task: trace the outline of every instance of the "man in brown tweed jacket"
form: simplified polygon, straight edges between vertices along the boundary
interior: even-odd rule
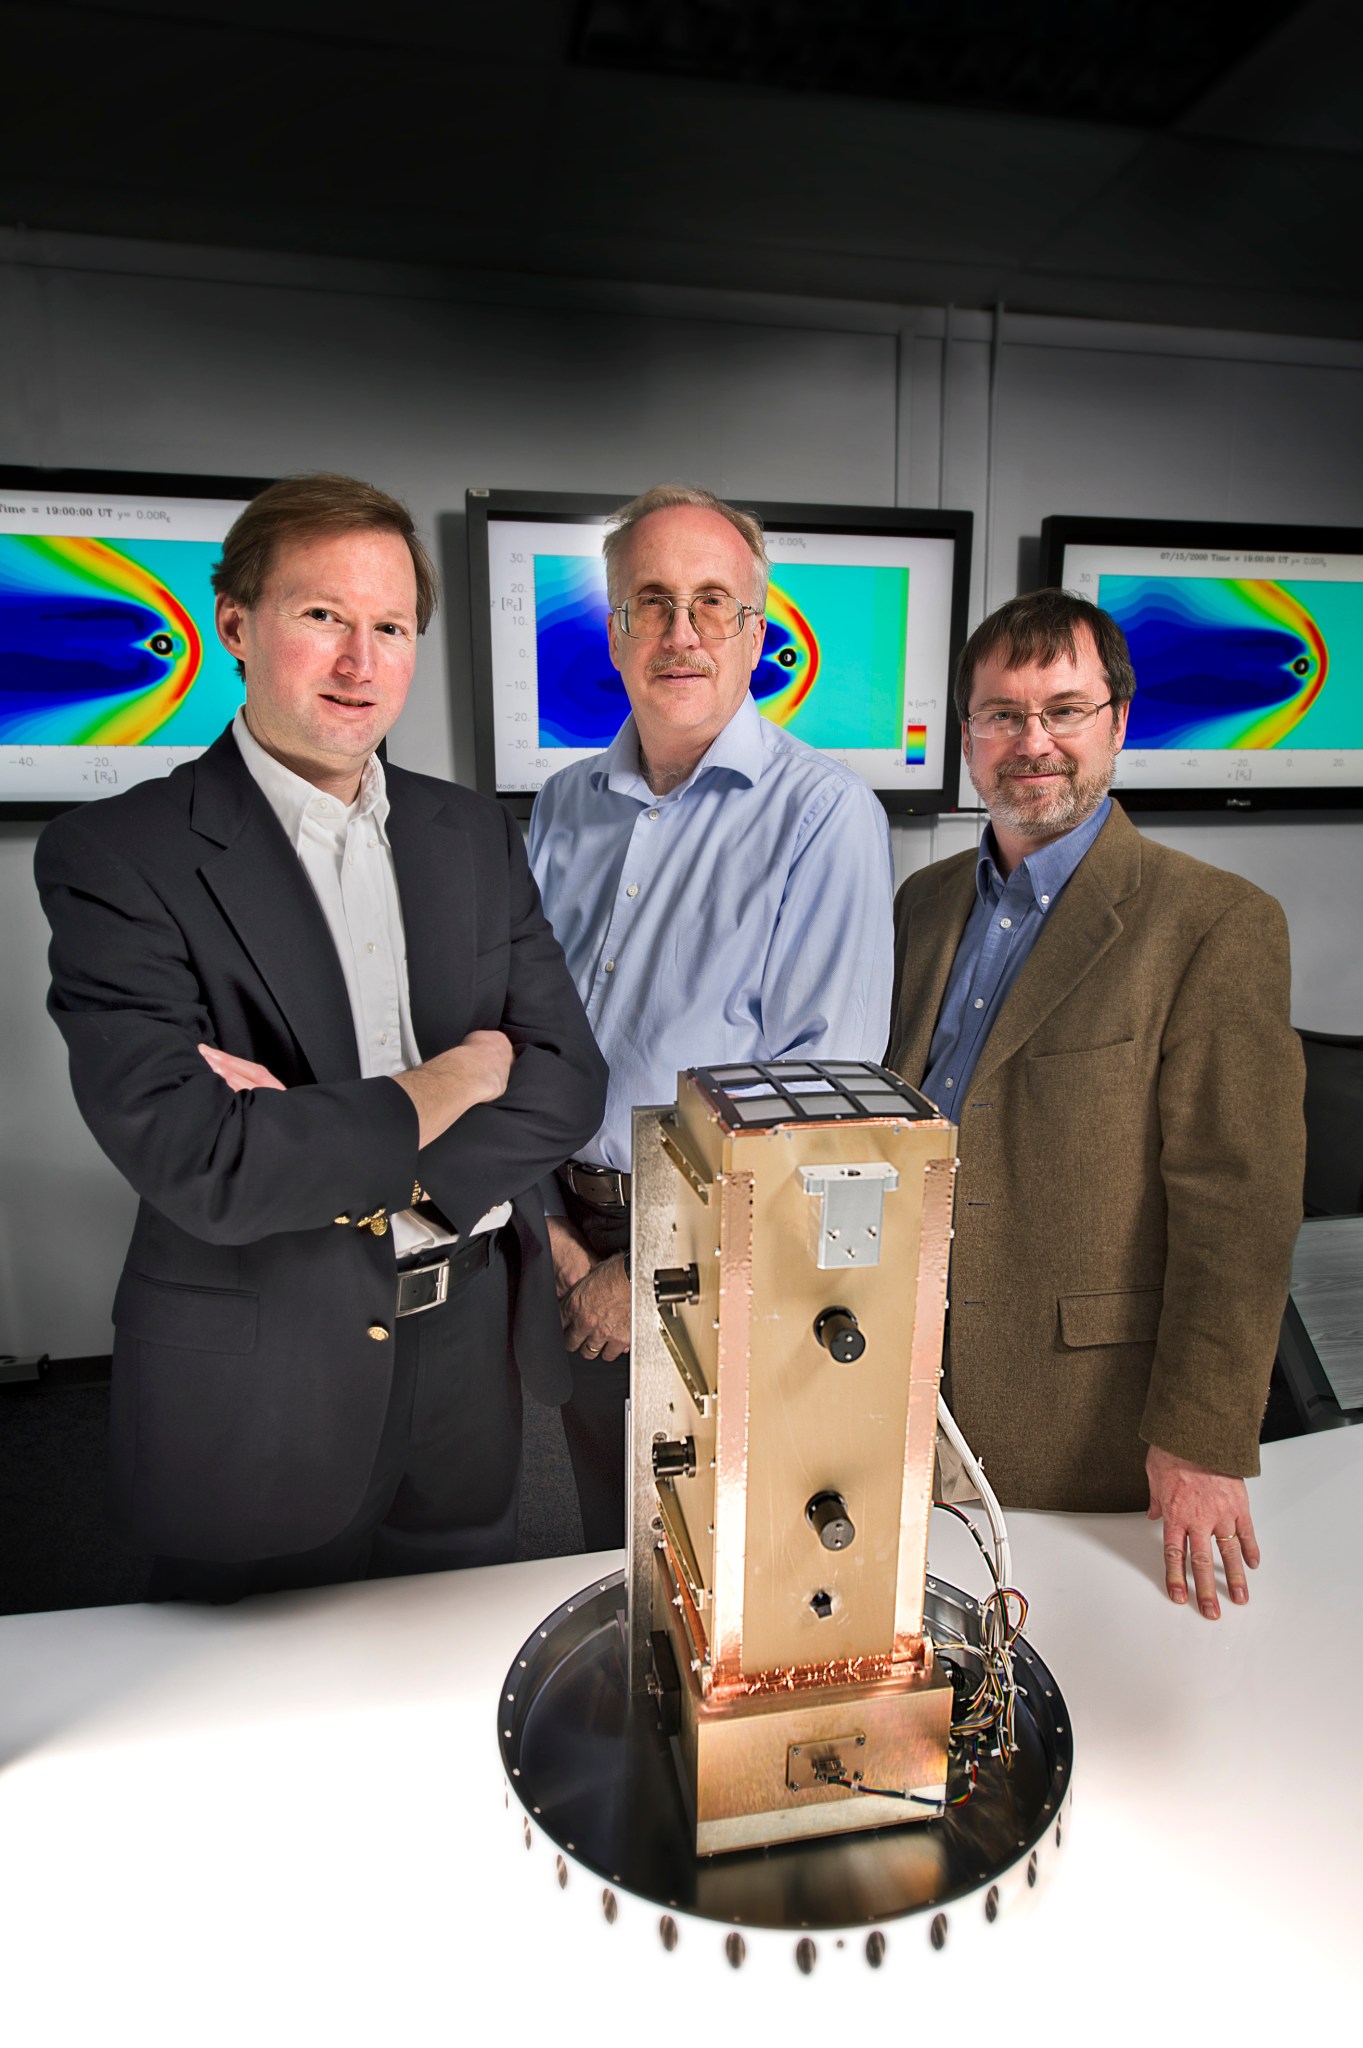
[[[1249,883],[1143,838],[1107,794],[1136,682],[1122,632],[1103,611],[1060,591],[1012,599],[979,627],[964,649],[955,686],[966,765],[991,819],[980,848],[914,874],[896,900],[896,1004],[888,1063],[959,1122],[961,1156],[952,1269],[948,1399],[1006,1505],[1079,1510],[1144,1508],[1163,1521],[1168,1596],[1186,1603],[1188,1559],[1199,1612],[1218,1617],[1213,1540],[1234,1602],[1248,1598],[1244,1567],[1259,1563],[1244,1478],[1258,1471],[1258,1434],[1301,1210],[1303,1061],[1289,1018],[1288,934],[1279,904]]]

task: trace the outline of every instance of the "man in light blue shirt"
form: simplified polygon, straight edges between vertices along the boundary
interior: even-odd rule
[[[696,488],[658,486],[615,514],[604,547],[610,605],[609,648],[632,708],[611,748],[552,777],[537,799],[530,829],[530,856],[544,903],[611,1074],[604,1121],[590,1147],[559,1174],[562,1215],[549,1218],[566,1344],[574,1355],[574,1397],[563,1412],[589,1549],[623,1541],[624,1421],[629,1336],[628,1181],[633,1106],[672,1100],[679,1070],[698,1065],[805,1056],[880,1059],[886,1042],[892,970],[891,866],[886,816],[862,779],[761,717],[748,687],[764,641],[767,565],[759,522]]]

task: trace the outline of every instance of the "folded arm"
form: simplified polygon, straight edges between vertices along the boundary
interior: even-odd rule
[[[507,837],[510,942],[506,983],[498,1014],[474,1017],[475,1026],[496,1025],[516,1053],[502,1094],[471,1107],[421,1151],[421,1181],[457,1230],[467,1230],[492,1203],[522,1195],[580,1149],[599,1127],[604,1108],[607,1072],[558,944],[543,913],[517,824],[506,812],[500,814]]]
[[[246,1243],[274,1233],[327,1226],[338,1212],[404,1207],[419,1176],[457,1227],[465,1230],[492,1203],[520,1192],[564,1157],[599,1118],[605,1073],[556,947],[543,922],[516,835],[520,880],[503,1019],[505,1041],[517,1055],[502,1098],[491,1108],[487,1046],[469,1056],[468,1035],[428,1064],[427,1085],[383,1077],[318,1082],[300,1068],[299,1049],[229,933],[211,929],[213,965],[196,966],[195,944],[148,876],[79,820],[62,819],[40,841],[36,873],[53,932],[49,1007],[66,1040],[76,1101],[99,1144],[137,1192],[183,1229],[210,1242]],[[202,1044],[263,1065],[282,1086],[225,1087],[199,1052]]]
[[[501,1031],[473,1031],[461,1044],[392,1077],[417,1109],[419,1122],[419,1146],[428,1146],[475,1104],[495,1100],[505,1091],[515,1051]],[[235,1092],[258,1088],[281,1090],[286,1086],[262,1064],[202,1043],[197,1049],[211,1070]]]
[[[296,1078],[298,1053],[282,1028],[251,1030],[247,999],[236,983],[230,989],[238,1010],[221,1021],[213,1015],[206,978],[193,964],[191,942],[152,881],[83,819],[67,817],[43,834],[35,861],[39,887],[52,930],[50,1010],[67,1043],[75,1099],[96,1140],[135,1191],[183,1229],[210,1242],[245,1243],[273,1233],[323,1226],[342,1208],[388,1206],[409,1196],[416,1169],[418,1122],[413,1106],[390,1080],[360,1080],[236,1093],[224,1088],[196,1049],[229,1034],[232,1052],[260,1054],[287,1082]]]

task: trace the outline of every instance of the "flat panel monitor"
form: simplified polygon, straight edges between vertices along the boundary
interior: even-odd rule
[[[0,467],[0,815],[40,817],[158,776],[203,751],[227,725],[243,696],[236,665],[215,637],[210,576],[228,528],[266,480],[139,473]]]
[[[1129,642],[1138,685],[1113,788],[1127,808],[1245,811],[1363,805],[1363,529],[1109,519],[1067,515],[1047,518],[1042,527],[1042,582],[1088,597],[1118,620]]]
[[[965,632],[972,519],[968,512],[755,503],[742,503],[762,519],[772,569],[765,642],[752,687],[762,713],[861,774],[892,813],[930,812],[955,807],[960,753],[951,708],[950,675]],[[608,657],[608,603],[601,546],[606,520],[628,497],[487,490],[467,493],[478,788],[504,798],[521,817],[551,773],[608,747],[630,710],[621,681]]]

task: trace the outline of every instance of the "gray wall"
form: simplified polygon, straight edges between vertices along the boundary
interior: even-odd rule
[[[511,279],[456,281],[423,271],[0,232],[0,461],[258,474],[325,465],[369,476],[401,493],[445,553],[448,603],[423,648],[417,690],[391,745],[395,760],[473,778],[461,520],[453,519],[468,484],[629,492],[666,474],[693,477],[735,497],[965,505],[978,517],[971,619],[1033,577],[1040,519],[1059,510],[1363,524],[1363,346],[1027,317]],[[108,1348],[108,1313],[132,1200],[90,1142],[69,1100],[59,1039],[42,1012],[45,930],[29,878],[34,828],[0,827],[0,1024],[6,1056],[0,1187],[0,1348],[74,1355]],[[1363,823],[1353,817],[1160,822],[1156,836],[1250,876],[1282,898],[1293,930],[1295,1021],[1335,1031],[1363,1029]],[[901,875],[975,838],[969,816],[895,828]]]

